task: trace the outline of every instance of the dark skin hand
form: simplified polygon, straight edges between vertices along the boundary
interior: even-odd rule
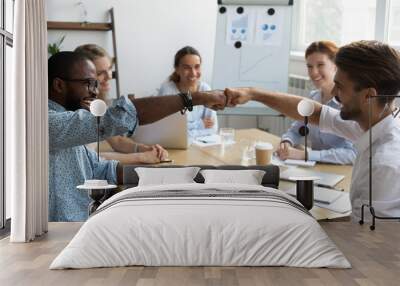
[[[85,98],[80,101],[80,107],[81,105],[82,109],[86,109],[86,110],[90,111],[90,106],[91,102],[95,100],[97,98],[95,97],[87,97]]]

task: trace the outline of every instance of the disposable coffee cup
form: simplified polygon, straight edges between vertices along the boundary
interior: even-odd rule
[[[267,142],[260,142],[255,145],[256,159],[256,164],[259,165],[267,165],[271,163],[273,148],[272,144],[271,144]]]

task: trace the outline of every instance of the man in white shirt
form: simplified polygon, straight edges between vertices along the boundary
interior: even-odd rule
[[[372,182],[373,204],[376,216],[391,217],[400,217],[400,120],[392,116],[393,106],[393,98],[381,96],[385,95],[397,95],[400,90],[400,55],[396,50],[385,44],[375,41],[358,41],[340,48],[335,59],[337,70],[335,77],[335,86],[333,92],[342,105],[340,111],[314,101],[315,112],[309,118],[310,122],[319,126],[322,131],[332,133],[345,138],[354,142],[358,153],[353,169],[350,195],[353,219],[359,220],[361,216],[361,204],[369,204],[369,131],[369,103],[371,99],[372,111]],[[259,101],[284,114],[297,120],[303,120],[297,112],[297,106],[302,97],[252,88],[239,88],[237,89],[225,89],[229,105],[242,104],[250,100]],[[366,210],[367,220],[370,212]]]

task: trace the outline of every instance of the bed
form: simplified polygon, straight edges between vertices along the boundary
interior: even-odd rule
[[[73,239],[51,264],[49,269],[112,267],[136,265],[153,266],[274,266],[351,268],[350,264],[343,254],[330,239],[310,213],[296,200],[277,189],[279,181],[279,169],[275,166],[252,166],[248,167],[236,166],[198,166],[202,171],[217,170],[256,170],[264,171],[260,185],[249,184],[205,182],[203,175],[199,172],[192,183],[183,183],[140,185],[137,166],[127,166],[124,170],[124,183],[128,188],[105,201],[91,217],[86,221]]]

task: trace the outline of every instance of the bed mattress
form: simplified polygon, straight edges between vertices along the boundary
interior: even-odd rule
[[[251,185],[225,184],[198,184],[194,183],[157,186],[145,186],[128,189],[108,199],[99,208],[84,224],[72,240],[51,264],[50,269],[109,267],[137,265],[152,266],[279,266],[349,268],[350,264],[343,254],[331,240],[310,213],[295,199],[276,189]]]

